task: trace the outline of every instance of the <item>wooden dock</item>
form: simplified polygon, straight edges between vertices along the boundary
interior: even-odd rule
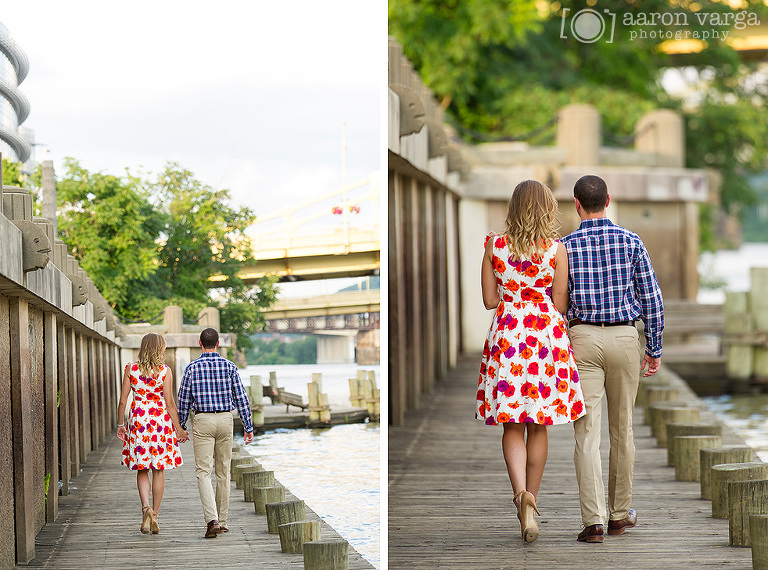
[[[648,426],[642,425],[642,410],[635,414],[636,459],[634,477],[633,506],[638,512],[638,526],[619,536],[606,536],[604,544],[577,543],[576,537],[582,526],[573,458],[574,438],[571,424],[549,428],[549,458],[537,503],[541,511],[539,540],[530,544],[523,544],[501,448],[501,429],[489,427],[474,419],[474,404],[480,355],[467,355],[431,395],[422,396],[419,409],[407,412],[404,426],[388,430],[389,468],[388,568],[525,569],[627,568],[649,569],[690,568],[752,568],[751,548],[729,547],[728,521],[711,518],[711,502],[700,499],[700,483],[674,481],[674,469],[666,465],[666,449],[656,447]],[[606,482],[608,452],[607,417],[603,412],[602,455]],[[724,428],[722,445],[743,444],[735,435]],[[702,413],[703,420],[714,416]]]
[[[60,497],[58,519],[45,526],[36,539],[36,557],[26,566],[63,569],[88,568],[124,570],[130,568],[303,568],[303,554],[282,554],[278,535],[268,533],[266,517],[254,513],[253,503],[243,501],[243,491],[232,486],[228,524],[230,532],[211,539],[203,538],[205,527],[194,471],[194,456],[191,442],[182,444],[183,466],[166,473],[166,488],[159,519],[160,535],[142,535],[139,531],[141,513],[134,473],[119,465],[120,446],[117,438],[110,438],[89,456],[78,477],[71,481],[69,496]],[[350,546],[349,569],[370,569],[375,568]],[[340,539],[339,535],[326,523],[322,522],[321,539]],[[307,520],[319,520],[318,516],[307,506]],[[294,498],[287,489],[286,500]]]
[[[254,427],[256,433],[277,429],[319,428],[356,423],[364,423],[370,416],[366,409],[350,407],[335,407],[331,409],[331,417],[330,422],[310,421],[309,411],[292,408],[287,411],[285,404],[264,405],[264,425]],[[235,433],[243,433],[243,425],[238,415],[235,414],[234,421]]]

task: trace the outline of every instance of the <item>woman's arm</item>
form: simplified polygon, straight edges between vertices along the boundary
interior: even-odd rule
[[[552,287],[552,299],[558,311],[565,314],[567,310],[569,301],[568,282],[568,260],[566,248],[562,243],[559,242],[555,257],[556,264]]]
[[[118,406],[117,415],[118,420],[117,437],[122,441],[124,441],[126,436],[125,423],[125,411],[127,404],[128,397],[130,393],[131,389],[129,378],[129,372],[131,363],[129,363],[125,366],[121,389],[121,394]]]
[[[487,241],[485,252],[482,260],[481,275],[481,282],[483,301],[486,308],[490,310],[498,307],[500,300],[500,296],[495,276],[492,265],[493,237]]]
[[[166,366],[167,370],[163,382],[163,394],[167,409],[177,433],[177,438],[180,443],[182,443],[188,439],[188,434],[182,427],[180,423],[177,408],[173,396],[173,375],[171,369]]]

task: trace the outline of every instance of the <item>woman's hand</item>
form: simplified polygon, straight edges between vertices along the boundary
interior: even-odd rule
[[[124,425],[119,425],[117,429],[117,437],[124,443],[127,439],[127,431]]]
[[[178,443],[183,443],[189,440],[189,436],[188,432],[183,429],[179,427],[177,429],[176,427],[177,439]]]

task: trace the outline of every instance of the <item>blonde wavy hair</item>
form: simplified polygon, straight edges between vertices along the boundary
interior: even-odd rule
[[[504,233],[510,252],[518,258],[529,258],[533,255],[543,253],[558,236],[559,225],[556,218],[557,208],[557,202],[551,190],[546,186],[535,180],[525,180],[516,186],[509,201]]]
[[[166,348],[166,341],[161,335],[154,333],[148,333],[142,339],[138,355],[138,363],[140,373],[145,376],[150,376],[152,371],[160,369],[165,366],[164,357],[164,352]]]

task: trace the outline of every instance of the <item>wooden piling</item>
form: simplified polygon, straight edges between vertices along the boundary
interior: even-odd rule
[[[667,424],[667,449],[668,453],[667,457],[669,466],[675,466],[671,443],[676,436],[703,435],[713,435],[722,436],[722,424],[716,423],[698,422],[692,423],[671,423]],[[700,463],[697,458],[697,465]]]
[[[698,422],[700,412],[698,408],[689,407],[687,402],[675,401],[664,401],[655,403],[650,405],[650,415],[652,435],[656,438],[658,447],[666,447],[667,443],[666,437],[667,435],[666,425],[670,423],[687,423]]]
[[[741,463],[748,463],[752,461],[753,453],[752,448],[745,446],[729,446],[711,449],[700,449],[700,477],[701,499],[711,499],[711,469],[713,465]]]
[[[264,425],[263,389],[260,375],[250,375],[249,396],[249,400],[251,408],[251,413],[252,423],[255,427]]]
[[[334,540],[319,540],[317,541],[308,542],[303,545],[304,565],[304,570],[349,570],[348,549],[348,544],[346,541]]]
[[[729,488],[728,484],[733,481],[740,481],[759,480],[768,478],[768,463],[756,462],[750,462],[746,463],[741,463],[714,465],[711,468],[711,486],[712,514],[713,518],[718,518],[725,519],[729,517],[729,503],[728,494]]]
[[[252,455],[246,454],[238,454],[237,459],[233,456],[230,461],[230,476],[232,480],[235,480],[236,466],[243,464],[249,464],[253,463],[254,459]]]
[[[750,523],[750,514],[768,514],[768,479],[759,479],[761,480],[733,481],[728,483],[728,502],[729,536],[731,546],[751,546]]]
[[[242,463],[237,464],[234,469],[234,478],[236,489],[244,489],[244,473],[247,471],[258,471],[262,470],[261,466],[255,463],[255,462],[252,458],[250,462]]]
[[[274,471],[266,471],[259,465],[256,469],[243,473],[243,478],[244,500],[249,501],[254,501],[254,489],[261,487],[270,487],[275,485]]]
[[[749,292],[734,292],[728,291],[725,295],[725,300],[723,308],[725,316],[725,339],[727,343],[726,352],[726,374],[729,379],[744,382],[748,381],[752,377],[754,357],[754,348],[749,338],[754,330],[753,318],[749,310]]]
[[[269,534],[278,534],[278,525],[305,520],[305,506],[304,501],[297,500],[291,501],[284,501],[276,503],[269,503],[265,504],[266,514]]]
[[[768,297],[766,293],[768,289],[768,267],[753,267],[750,272],[749,310],[752,317],[756,335],[768,333]],[[768,383],[768,347],[761,344],[754,347],[754,365],[753,376],[756,381],[762,383]]]
[[[641,378],[638,387],[635,403],[636,407],[644,408],[648,408],[647,394],[647,390],[651,388],[659,388],[672,387],[666,380],[656,378],[655,376],[645,378]]]
[[[278,532],[280,539],[282,553],[302,553],[304,543],[320,539],[320,525],[315,521],[298,521],[278,525]]]
[[[660,386],[651,386],[645,389],[645,395],[646,405],[643,412],[644,424],[652,426],[651,409],[652,405],[659,402],[677,401],[679,396],[679,391],[677,388],[670,386]]]
[[[355,378],[348,379],[350,391],[350,402],[353,407],[359,408],[363,407],[363,399],[361,385],[361,381]]]
[[[752,550],[753,570],[768,570],[768,514],[751,514],[749,518],[750,538]]]
[[[672,450],[675,469],[675,479],[678,481],[700,481],[700,449],[719,448],[722,444],[722,439],[720,435],[686,435],[684,436],[676,436],[669,441],[669,446]]]
[[[285,488],[281,486],[273,485],[274,486],[256,487],[251,488],[251,495],[255,510],[255,513],[259,515],[266,515],[266,509],[265,505],[269,503],[276,503],[286,501]]]

